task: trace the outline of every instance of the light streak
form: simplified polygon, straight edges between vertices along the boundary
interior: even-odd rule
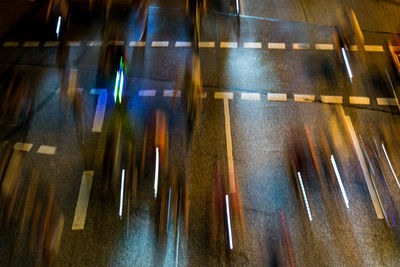
[[[349,209],[349,203],[343,184],[341,178],[339,174],[335,160],[332,154],[331,157],[331,161],[334,168],[335,173],[338,181],[339,182],[339,186],[341,190],[342,194],[343,197],[347,208]]]
[[[169,221],[170,213],[170,209],[171,193],[171,186],[169,189],[168,207],[167,222],[167,233],[168,231]]]
[[[237,14],[239,15],[240,10],[239,9],[239,0],[236,0],[236,6]]]
[[[122,219],[122,213],[123,203],[123,199],[124,183],[125,173],[125,169],[122,169],[121,186],[120,198],[120,202],[119,213],[120,219]]]
[[[56,29],[57,38],[58,40],[60,30],[61,22],[61,15],[60,17],[59,15]]]
[[[383,143],[382,141],[382,147],[386,158],[388,162],[393,175],[394,175],[396,182],[399,188],[400,188],[400,185],[396,175],[394,171],[391,163],[389,159]]]
[[[154,188],[155,194],[155,198],[157,198],[158,183],[159,169],[159,149],[160,148],[156,147],[156,154],[155,171],[155,179]]]
[[[232,234],[231,227],[230,215],[229,206],[229,200],[228,195],[225,195],[226,204],[227,216],[228,227],[229,241],[229,245],[231,250],[233,250],[233,248]]]
[[[117,101],[117,94],[119,82],[119,71],[117,71],[115,86],[114,91],[114,100],[116,104]]]
[[[119,102],[122,103],[122,97],[123,89],[124,77],[124,73],[122,69],[121,72],[121,77],[120,81],[119,94]]]
[[[304,202],[305,202],[308,215],[310,221],[312,221],[312,217],[310,209],[307,198],[303,183],[300,172],[296,173],[298,174],[299,181],[301,186],[302,193],[304,198]]]
[[[352,81],[353,75],[351,71],[351,70],[347,57],[346,53],[344,48],[342,46],[342,54],[345,61],[346,67],[351,81]]]

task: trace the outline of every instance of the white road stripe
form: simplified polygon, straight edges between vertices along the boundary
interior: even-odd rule
[[[308,43],[293,43],[293,45],[292,46],[294,50],[303,50],[310,49],[310,44]]]
[[[176,47],[191,47],[192,43],[191,42],[183,41],[176,41],[175,46]]]
[[[215,42],[199,42],[199,48],[214,48],[215,46]]]
[[[108,45],[121,46],[123,46],[125,43],[125,41],[118,40],[114,40],[112,41],[108,41]]]
[[[92,89],[90,93],[93,95],[99,95],[98,98],[95,115],[93,123],[92,132],[101,132],[104,119],[107,102],[107,100],[108,94],[106,89]]]
[[[59,45],[59,42],[57,41],[48,41],[44,43],[44,47],[54,47]]]
[[[331,103],[342,104],[343,102],[343,97],[341,96],[335,96],[325,95],[321,95],[321,102],[326,103]]]
[[[163,95],[163,97],[174,97],[174,94],[175,90],[164,90]],[[181,96],[181,92],[179,91],[177,91],[177,97],[180,97]]]
[[[14,144],[13,149],[16,150],[27,152],[29,152],[31,149],[33,145],[34,144],[28,143],[24,143],[18,142]]]
[[[37,151],[37,153],[41,154],[54,155],[56,151],[57,147],[44,145],[41,145]]]
[[[376,98],[378,105],[385,106],[397,106],[397,104],[395,98]]]
[[[140,96],[146,96],[146,97],[150,96],[154,97],[156,94],[156,90],[140,90],[138,94]]]
[[[216,99],[233,99],[233,93],[231,92],[215,92],[214,97]]]
[[[169,46],[169,42],[167,41],[153,41],[151,47],[167,47]]]
[[[3,47],[17,47],[19,44],[19,42],[7,41],[8,42],[4,42]]]
[[[79,41],[68,41],[67,44],[67,46],[80,46],[81,44],[81,42]]]
[[[364,46],[366,51],[371,52],[384,52],[384,50],[383,46],[379,45],[366,45]]]
[[[25,43],[24,41],[23,47],[37,47],[41,44],[40,43],[39,41],[26,41]]]
[[[83,172],[81,184],[79,192],[78,200],[76,205],[74,218],[72,226],[72,230],[83,230],[84,228],[87,211],[87,209],[90,197],[91,187],[94,173],[93,169],[89,171],[85,171]]]
[[[93,47],[96,46],[101,46],[102,45],[102,41],[91,41],[87,43],[87,46]]]
[[[351,45],[348,50],[351,51],[358,51],[358,49],[357,45]]]
[[[245,42],[244,44],[244,48],[262,49],[260,48],[262,48],[262,43],[260,42]]]
[[[144,47],[146,46],[146,42],[144,41],[131,41],[129,44],[130,47]]]
[[[315,44],[315,49],[318,50],[332,50],[334,49],[334,45],[332,44]]]
[[[311,102],[315,101],[315,95],[301,94],[294,94],[294,101],[297,102]]]
[[[220,42],[220,47],[223,48],[237,48],[237,42]]]
[[[363,105],[370,105],[370,98],[368,97],[353,96],[349,96],[349,100],[350,104]]]
[[[268,49],[286,49],[286,44],[284,43],[268,43]]]
[[[241,93],[241,99],[244,100],[260,100],[260,94],[258,93]]]
[[[268,93],[268,101],[287,101],[287,94],[285,93]]]

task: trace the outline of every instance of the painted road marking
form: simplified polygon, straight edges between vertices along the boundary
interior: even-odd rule
[[[354,147],[364,175],[372,202],[378,219],[383,219],[383,213],[378,201],[378,199],[372,182],[369,173],[366,163],[357,138],[356,135],[353,125],[349,116],[345,116],[347,123],[348,132],[350,133],[350,138],[352,139],[352,143]],[[341,111],[344,115],[343,107]]]
[[[37,47],[41,44],[40,43],[39,41],[26,41],[25,43],[24,41],[23,47]]]
[[[80,46],[81,44],[81,42],[79,41],[68,41],[67,44],[67,46]]]
[[[215,92],[214,97],[216,99],[233,99],[233,93],[231,92]]]
[[[18,142],[14,144],[13,149],[16,150],[27,152],[29,152],[31,149],[33,145],[34,144],[28,143],[24,143]]]
[[[244,48],[262,49],[260,48],[262,48],[262,46],[261,42],[245,42],[244,44]]]
[[[342,104],[343,102],[343,97],[341,96],[335,96],[325,95],[321,95],[321,102],[326,103],[331,103]]]
[[[215,42],[199,42],[199,47],[202,48],[214,48],[215,46]]]
[[[315,95],[301,94],[294,94],[294,101],[297,102],[311,102],[315,101]]]
[[[54,47],[59,45],[59,42],[57,41],[48,41],[44,43],[44,47]]]
[[[379,45],[366,45],[364,46],[366,51],[371,52],[384,52],[384,50],[383,46]]]
[[[7,41],[8,42],[4,42],[3,47],[17,47],[19,44],[19,42]]]
[[[287,101],[287,94],[285,93],[268,93],[268,101]]]
[[[358,51],[358,49],[357,45],[351,45],[348,50],[351,51]]]
[[[236,193],[235,180],[234,165],[233,160],[232,147],[231,128],[230,124],[229,103],[229,99],[233,99],[233,93],[231,92],[216,92],[213,96],[217,99],[223,99],[224,103],[224,107],[225,127],[226,137],[227,155],[228,163],[229,185],[229,194]]]
[[[41,145],[37,151],[37,153],[41,154],[54,155],[56,151],[57,147],[44,145]]]
[[[258,93],[241,93],[241,99],[244,100],[260,100],[260,94]]]
[[[334,49],[334,45],[332,44],[315,44],[315,49],[318,50],[332,50]]]
[[[164,90],[163,95],[165,97],[174,97],[174,94],[175,90]],[[181,91],[177,91],[177,97],[180,97],[181,95]]]
[[[394,98],[376,98],[378,105],[385,106],[397,106],[396,99]]]
[[[292,49],[299,50],[303,50],[310,49],[310,44],[308,43],[293,43],[292,47],[294,48]]]
[[[156,90],[140,90],[138,94],[140,96],[146,96],[146,97],[150,96],[154,97],[156,94]]]
[[[144,47],[146,46],[146,42],[144,41],[131,41],[129,44],[130,47]]]
[[[87,46],[93,47],[96,46],[101,46],[102,45],[102,41],[91,41],[87,43]]]
[[[79,192],[78,200],[76,205],[74,218],[72,226],[72,230],[83,230],[84,228],[87,211],[90,195],[91,187],[94,173],[93,169],[89,171],[85,171],[83,172],[81,184]]]
[[[167,47],[169,46],[169,42],[167,41],[153,41],[151,47]]]
[[[113,40],[115,41],[108,41],[108,45],[121,46],[123,46],[125,43],[125,41],[117,40]]]
[[[350,104],[365,105],[370,105],[370,98],[368,97],[353,96],[349,96],[349,100]]]
[[[92,132],[101,132],[104,119],[107,102],[108,92],[107,94],[107,89],[92,89],[90,93],[93,95],[99,95],[98,98],[95,115],[93,123]]]
[[[175,43],[175,47],[191,47],[192,45],[192,43],[190,42],[182,41],[178,41]]]
[[[268,49],[286,49],[286,44],[284,43],[268,43]]]
[[[220,47],[223,48],[237,48],[237,42],[220,42]]]

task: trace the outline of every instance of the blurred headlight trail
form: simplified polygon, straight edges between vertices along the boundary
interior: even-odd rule
[[[156,153],[155,170],[155,180],[154,184],[155,198],[157,198],[158,181],[159,169],[159,149],[160,148],[156,147]]]
[[[233,250],[233,246],[232,235],[231,227],[230,212],[229,203],[229,199],[228,195],[225,195],[226,204],[227,216],[228,231],[229,245],[231,250]]]
[[[349,77],[352,82],[353,75],[348,61],[346,53],[344,48],[342,46],[342,54],[345,61],[346,66],[349,76]]]
[[[300,172],[296,173],[298,174],[299,181],[301,186],[301,190],[304,198],[304,200],[306,207],[308,215],[310,221],[312,221],[312,217],[308,201],[304,187]]]
[[[339,182],[339,186],[341,190],[342,194],[343,197],[347,208],[349,209],[349,203],[344,187],[338,170],[337,167],[335,160],[332,154],[331,157],[331,161],[334,168],[335,173],[338,181]]]
[[[122,215],[123,203],[123,199],[124,183],[125,173],[125,169],[122,169],[121,185],[120,200],[119,214],[121,221],[122,219]]]
[[[384,145],[382,141],[382,146],[386,159],[387,160],[393,175],[395,178],[397,184],[400,189],[400,185],[396,175],[394,171],[391,163],[389,159]]]

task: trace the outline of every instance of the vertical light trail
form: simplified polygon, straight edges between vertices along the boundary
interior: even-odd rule
[[[347,56],[345,52],[345,50],[342,46],[342,54],[345,61],[346,67],[351,81],[352,81],[353,75],[351,71],[350,66],[348,61]]]
[[[59,16],[58,19],[56,30],[57,38],[58,40],[59,36],[59,35],[61,23],[61,16]]]
[[[225,195],[226,204],[227,216],[228,230],[229,240],[229,244],[231,251],[233,248],[232,234],[231,227],[230,214],[229,203],[229,199],[228,195]]]
[[[119,102],[122,103],[123,86],[124,80],[124,73],[122,70],[121,73],[120,83],[119,90]]]
[[[382,146],[384,153],[389,165],[393,175],[394,175],[396,182],[399,188],[400,188],[400,185],[396,175],[393,168],[391,163],[389,159],[383,143],[382,141]]]
[[[301,186],[302,193],[304,198],[304,202],[305,202],[308,215],[310,221],[312,221],[312,217],[309,205],[305,191],[303,183],[300,172],[296,173],[298,174],[299,181]]]
[[[119,83],[120,78],[119,77],[120,73],[119,75],[119,71],[117,71],[115,86],[114,91],[114,100],[116,104],[117,100],[117,94]]]
[[[240,11],[239,5],[239,1],[237,0],[236,0],[236,9],[238,16]]]
[[[156,147],[156,154],[155,171],[155,180],[154,184],[155,198],[157,198],[158,183],[159,169],[159,149],[160,148]]]
[[[341,178],[339,174],[335,160],[332,154],[331,157],[331,161],[334,168],[335,173],[338,181],[339,182],[339,186],[341,190],[342,194],[343,197],[347,208],[349,209],[349,203],[343,184]]]
[[[169,189],[168,207],[167,220],[167,226],[166,230],[167,229],[166,231],[168,232],[169,221],[170,213],[170,209],[171,193],[171,186]]]
[[[121,185],[120,200],[119,214],[121,221],[122,219],[122,215],[123,201],[123,197],[124,185],[125,169],[122,169]]]

